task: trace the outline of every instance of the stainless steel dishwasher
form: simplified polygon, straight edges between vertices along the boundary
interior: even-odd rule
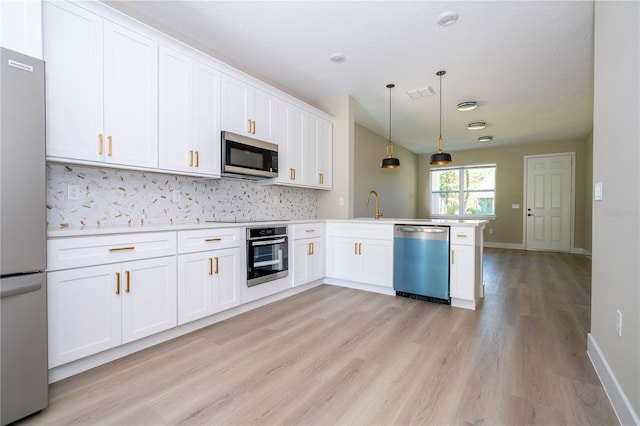
[[[405,225],[399,224],[394,226],[394,289],[397,295],[446,304],[450,304],[449,287],[449,226],[417,225]]]

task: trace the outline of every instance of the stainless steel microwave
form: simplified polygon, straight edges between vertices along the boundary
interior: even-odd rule
[[[222,174],[230,176],[261,178],[269,178],[278,176],[278,145],[240,135],[223,130],[221,140],[221,148]]]

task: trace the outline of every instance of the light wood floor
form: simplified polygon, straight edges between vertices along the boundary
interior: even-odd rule
[[[586,354],[586,337],[590,324],[590,261],[580,255],[489,249],[485,252],[486,299],[477,312],[402,298],[393,297],[325,285],[261,308],[52,385],[50,407],[22,424],[225,424],[340,424],[345,425],[378,424],[568,425],[617,424],[617,420]]]

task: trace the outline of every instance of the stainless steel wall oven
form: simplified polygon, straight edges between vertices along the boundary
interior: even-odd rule
[[[288,276],[288,247],[287,226],[281,226],[279,227],[269,227],[247,228],[247,286],[249,287]]]

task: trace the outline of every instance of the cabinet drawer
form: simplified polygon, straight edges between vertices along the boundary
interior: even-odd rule
[[[324,223],[307,223],[305,224],[296,224],[292,225],[292,239],[294,240],[310,238],[317,237],[322,237],[324,233]]]
[[[241,242],[241,232],[240,228],[220,228],[214,229],[183,231],[178,232],[178,253],[188,253],[211,250],[236,247],[240,246]]]
[[[47,243],[47,267],[49,271],[105,264],[172,255],[176,255],[176,232],[162,232],[158,233],[124,234],[118,235],[61,238],[49,239]]]
[[[474,228],[451,227],[450,232],[450,238],[451,244],[474,245]]]

